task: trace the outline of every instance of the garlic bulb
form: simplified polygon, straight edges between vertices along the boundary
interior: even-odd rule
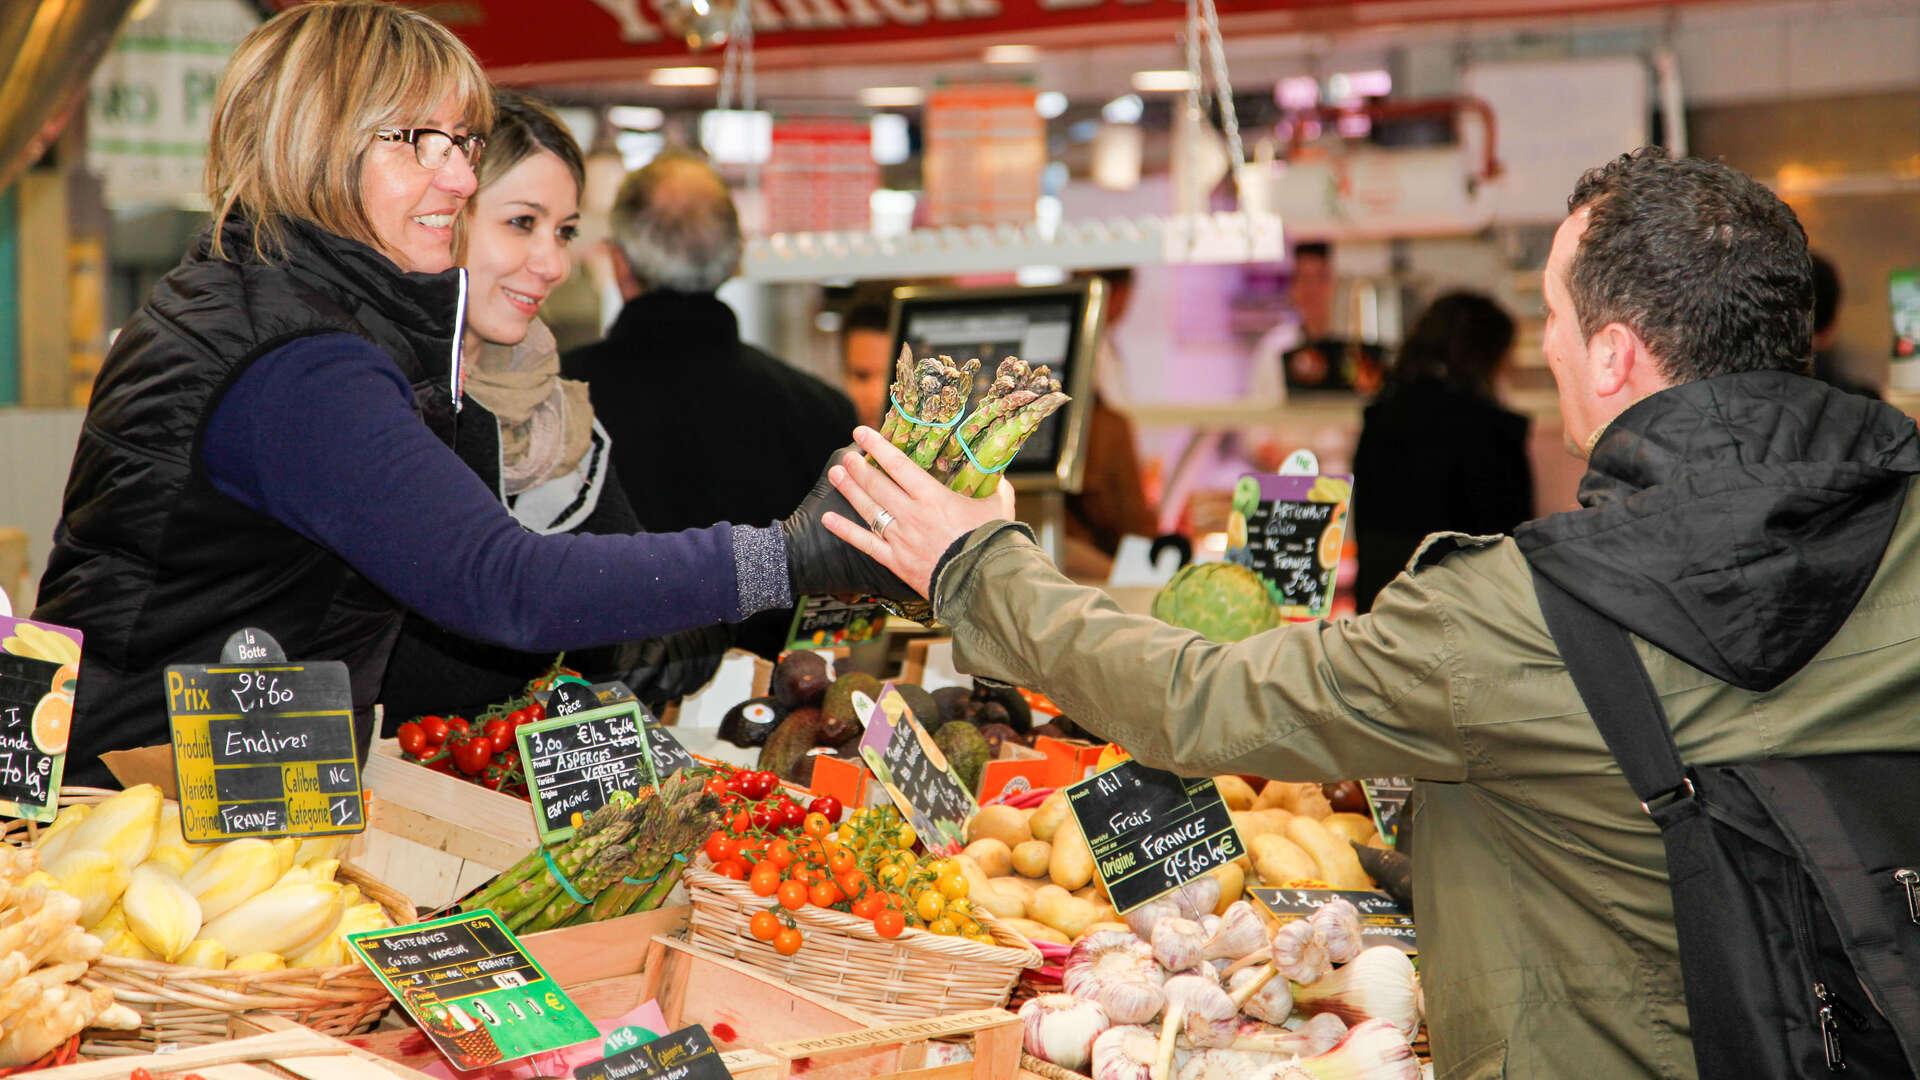
[[[1186,918],[1170,894],[1155,899],[1139,906],[1126,913],[1123,918],[1130,929],[1143,940],[1150,940],[1154,927],[1164,918]]]
[[[1041,995],[1024,1003],[1018,1013],[1023,1025],[1023,1049],[1028,1053],[1064,1068],[1078,1069],[1089,1061],[1095,1040],[1111,1026],[1105,1010],[1096,1002],[1064,993]]]
[[[1203,979],[1216,985],[1224,985],[1218,969],[1209,963],[1202,963],[1190,968],[1178,971],[1170,972],[1169,977],[1189,976]]]
[[[1337,1045],[1347,1032],[1347,1026],[1334,1015],[1315,1016],[1296,1030],[1256,1021],[1242,1020],[1230,1048],[1243,1052],[1271,1053],[1290,1058],[1318,1055]]]
[[[1308,919],[1318,930],[1326,944],[1329,960],[1335,964],[1343,964],[1353,959],[1363,949],[1361,921],[1357,909],[1346,899],[1337,897],[1318,907]]]
[[[1180,972],[1196,966],[1206,959],[1202,954],[1208,940],[1207,933],[1200,923],[1182,917],[1163,918],[1152,928],[1151,945],[1154,958],[1169,971]]]
[[[1319,1054],[1257,1071],[1249,1080],[1420,1080],[1423,1068],[1410,1045],[1388,1021],[1370,1020],[1352,1029],[1334,1048]]]
[[[1310,920],[1299,920],[1283,924],[1274,930],[1271,940],[1272,961],[1282,975],[1300,985],[1311,985],[1325,976],[1331,967],[1326,944],[1319,928]]]
[[[1389,1022],[1406,1041],[1416,1033],[1420,1019],[1416,1001],[1417,978],[1411,962],[1403,952],[1393,946],[1377,946],[1363,950],[1356,958],[1319,981],[1294,989],[1295,1009],[1306,1014],[1332,1013],[1352,1025],[1374,1017]]]
[[[1202,958],[1208,960],[1238,960],[1269,944],[1266,923],[1246,901],[1237,901],[1226,909],[1225,915],[1217,920],[1201,953]]]
[[[1273,1024],[1284,1023],[1293,1010],[1293,997],[1291,984],[1286,978],[1268,978],[1255,992],[1242,1003],[1241,1010],[1249,1016]],[[1247,986],[1263,978],[1261,969],[1248,968],[1234,973],[1229,980],[1228,989],[1237,1000],[1241,991]]]
[[[1250,1080],[1265,1064],[1265,1058],[1224,1049],[1205,1049],[1193,1055],[1177,1072],[1178,1080]]]
[[[1119,931],[1099,931],[1087,934],[1074,945],[1063,970],[1062,985],[1066,993],[1099,1003],[1115,1024],[1140,1024],[1151,1020],[1161,1012],[1167,1002],[1161,984],[1166,977],[1154,959],[1151,947],[1130,933]]]
[[[1183,1030],[1183,1022],[1190,1013],[1209,1021],[1232,1019],[1238,1011],[1232,1000],[1222,988],[1203,977],[1195,975],[1181,975],[1168,980],[1164,988],[1167,1004],[1153,1074],[1154,1080],[1166,1080],[1169,1074],[1176,1035]]]
[[[1110,1028],[1095,1039],[1092,1050],[1093,1080],[1149,1080],[1157,1046],[1156,1034],[1146,1026],[1122,1025]]]
[[[1179,908],[1183,917],[1197,921],[1213,912],[1219,907],[1222,894],[1222,886],[1219,878],[1209,875],[1192,880],[1169,893],[1165,897],[1172,899]]]

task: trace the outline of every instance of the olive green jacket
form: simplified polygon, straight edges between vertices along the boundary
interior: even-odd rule
[[[1298,781],[1412,774],[1420,832],[1415,868],[1425,1002],[1439,1080],[1486,1077],[1694,1077],[1662,843],[1586,713],[1543,621],[1526,562],[1510,538],[1436,537],[1361,619],[1291,625],[1227,646],[1119,609],[1104,593],[1068,582],[1023,532],[1005,522],[979,529],[942,568],[934,589],[937,615],[951,627],[961,670],[1041,689],[1082,725],[1122,745],[1145,763],[1191,775],[1245,773]],[[1910,491],[1878,570],[1851,616],[1810,663],[1769,693],[1737,689],[1635,637],[1686,761],[1707,763],[1761,756],[1920,748],[1920,725],[1900,703],[1920,698],[1920,523]]]

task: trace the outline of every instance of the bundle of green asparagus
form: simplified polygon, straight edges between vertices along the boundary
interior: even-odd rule
[[[653,909],[665,901],[700,842],[718,826],[723,816],[718,797],[704,791],[702,781],[677,772],[654,793],[614,800],[585,819],[571,839],[548,849],[538,848],[461,905],[462,911],[491,910],[515,931],[527,933]]]
[[[996,491],[1000,472],[1045,418],[1069,400],[1045,365],[1031,369],[1015,356],[1002,361],[978,407],[959,425],[953,423],[969,401],[979,362],[976,358],[959,367],[947,355],[915,361],[909,347],[902,346],[892,390],[894,403],[882,425],[883,436],[952,489],[982,498]]]

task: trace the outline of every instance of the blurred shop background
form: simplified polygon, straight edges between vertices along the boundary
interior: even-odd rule
[[[1766,181],[1793,206],[1842,282],[1831,353],[1838,370],[1910,410],[1920,401],[1920,101],[1920,6],[1909,0],[1617,3],[1577,0],[1227,0],[1190,6],[1177,0],[753,0],[478,0],[413,3],[459,32],[496,78],[554,102],[590,156],[582,260],[544,312],[564,347],[597,339],[620,304],[597,244],[619,178],[670,145],[702,149],[729,177],[753,242],[743,274],[722,291],[750,341],[838,386],[849,318],[879,306],[901,331],[894,290],[907,285],[992,291],[1058,285],[1106,268],[1132,271],[1089,358],[1091,387],[1129,426],[1157,534],[1185,534],[1202,556],[1221,547],[1233,478],[1305,446],[1329,473],[1349,470],[1370,376],[1316,378],[1281,361],[1301,343],[1332,338],[1390,358],[1420,310],[1442,293],[1465,288],[1493,297],[1519,324],[1502,400],[1532,418],[1530,454],[1539,513],[1571,507],[1581,465],[1564,451],[1550,378],[1540,357],[1540,267],[1580,171],[1645,142],[1721,159]],[[205,223],[200,187],[209,107],[228,54],[282,0],[0,0],[0,583],[30,610],[91,381],[116,331]]]

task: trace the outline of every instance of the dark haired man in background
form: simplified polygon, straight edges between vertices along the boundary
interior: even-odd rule
[[[1819,253],[1812,253],[1814,295],[1812,376],[1848,392],[1877,399],[1882,397],[1877,388],[1847,372],[1837,349],[1837,317],[1843,293],[1837,269],[1831,261]]]
[[[960,669],[1043,691],[1090,730],[1119,743],[1147,764],[1191,774],[1249,773],[1295,781],[1413,775],[1423,980],[1437,1076],[1448,1078],[1695,1076],[1663,844],[1589,717],[1541,615],[1533,568],[1630,630],[1685,761],[1707,764],[1774,756],[1920,750],[1911,704],[1920,688],[1920,515],[1908,511],[1920,450],[1914,422],[1895,409],[1807,378],[1814,287],[1804,232],[1789,208],[1763,186],[1724,165],[1647,148],[1588,173],[1575,188],[1543,275],[1548,314],[1544,343],[1570,444],[1590,461],[1577,510],[1523,524],[1512,538],[1439,534],[1358,619],[1286,626],[1227,646],[1119,609],[1102,594],[1070,584],[1001,508],[947,492],[869,431],[856,437],[886,473],[849,454],[831,473],[859,516],[891,515],[881,535],[829,516],[828,527],[928,595],[953,634]],[[1831,988],[1849,1005],[1868,1009],[1858,985]]]
[[[781,520],[808,495],[823,461],[845,444],[856,417],[847,398],[833,387],[740,340],[737,317],[715,292],[738,272],[744,245],[737,213],[725,180],[697,155],[670,150],[624,179],[611,210],[614,267],[626,302],[604,341],[571,350],[561,360],[565,377],[587,381],[596,416],[612,435],[614,465],[641,525],[651,532],[674,532],[718,521],[763,522]],[[740,624],[738,644],[769,657],[781,649],[792,611],[765,612]]]

